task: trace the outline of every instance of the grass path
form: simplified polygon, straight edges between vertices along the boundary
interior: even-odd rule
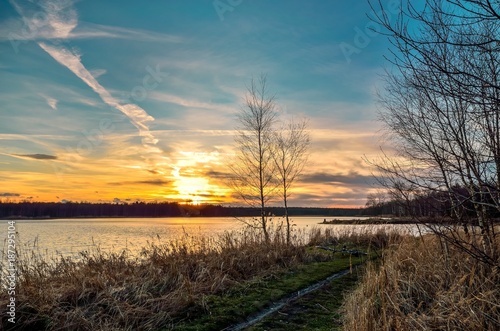
[[[301,266],[294,270],[266,279],[257,279],[253,282],[244,284],[223,295],[213,295],[203,298],[203,308],[193,309],[187,321],[181,322],[174,326],[175,330],[185,331],[220,330],[242,330],[251,326],[250,330],[262,330],[289,329],[290,326],[279,326],[279,317],[288,309],[295,309],[296,313],[292,314],[298,316],[297,312],[301,311],[307,315],[313,314],[317,307],[323,306],[327,310],[322,311],[324,321],[318,323],[332,327],[332,312],[341,305],[343,298],[343,288],[355,280],[356,271],[350,274],[350,267],[360,264],[367,259],[361,258],[338,257],[332,261],[316,262]],[[300,309],[301,305],[309,306],[309,302],[316,299],[320,301],[311,304],[311,309]],[[305,317],[303,319],[292,322],[300,326],[309,318]],[[267,327],[265,323],[270,323],[274,326]],[[309,294],[301,295],[296,294],[301,292]],[[323,330],[331,330],[331,328],[324,328]]]
[[[238,331],[243,330],[259,322],[268,316],[283,309],[283,308],[291,303],[296,300],[310,293],[314,292],[323,287],[335,279],[342,277],[349,273],[348,269],[341,271],[336,273],[323,280],[316,283],[304,289],[291,294],[273,303],[269,307],[243,322],[231,327],[230,327],[225,330],[232,331]]]
[[[279,330],[294,330],[329,331],[341,330],[342,324],[341,316],[339,310],[343,302],[343,298],[345,293],[353,289],[357,283],[359,270],[352,273],[348,273],[334,280],[317,290],[291,302],[278,311],[270,315],[254,325],[243,330],[250,331]]]

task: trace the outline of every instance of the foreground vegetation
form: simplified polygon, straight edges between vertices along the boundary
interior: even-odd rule
[[[286,244],[286,234],[282,231],[272,231],[271,241],[266,242],[258,231],[246,229],[238,233],[228,233],[215,239],[186,237],[166,243],[160,241],[148,244],[138,257],[132,257],[127,251],[117,254],[103,252],[97,249],[91,252],[83,252],[78,260],[61,257],[49,262],[39,254],[28,251],[20,252],[18,259],[19,276],[16,291],[16,325],[7,321],[8,315],[2,314],[2,324],[5,329],[34,330],[183,330],[217,330],[243,320],[249,315],[265,307],[275,300],[307,286],[336,272],[361,262],[361,258],[344,256],[315,248],[318,244],[324,245],[372,248],[377,251],[389,241],[390,234],[361,235],[353,233],[336,234],[328,229],[323,232],[317,229],[307,236],[302,233],[294,233],[293,244]],[[0,293],[0,306],[5,307],[9,299],[6,292]]]
[[[348,330],[498,330],[500,326],[500,285],[499,264],[488,265],[430,233],[418,238],[380,231],[372,234],[367,226],[366,233],[345,232],[337,233],[330,229],[313,229],[309,234],[294,232],[292,245],[287,244],[285,231],[273,230],[271,242],[266,242],[260,232],[250,229],[225,234],[217,238],[191,237],[185,236],[175,241],[164,242],[160,240],[148,243],[139,256],[133,256],[127,251],[117,254],[102,252],[97,248],[90,252],[82,252],[79,259],[62,258],[49,260],[41,255],[27,250],[18,253],[19,278],[16,288],[16,324],[8,323],[8,315],[2,313],[2,327],[7,330],[218,330],[235,325],[268,308],[271,304],[334,274],[368,260],[374,261],[289,304],[282,310],[252,326],[251,330],[281,329]],[[369,255],[360,257],[340,252],[334,253],[317,247],[360,249],[368,251]],[[9,299],[5,290],[0,295],[0,305],[5,308]]]
[[[358,288],[350,294],[344,305],[345,330],[357,331],[382,330],[500,330],[500,257],[496,257],[496,264],[488,265],[474,258],[464,250],[448,244],[438,236],[427,235],[419,238],[406,237],[399,245],[397,249],[387,251],[380,266],[371,265],[367,270]],[[496,237],[496,245],[500,250],[500,239]],[[478,240],[474,245],[482,245]]]

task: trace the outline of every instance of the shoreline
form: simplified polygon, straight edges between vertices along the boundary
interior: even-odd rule
[[[387,217],[370,217],[366,219],[354,218],[350,220],[334,219],[328,220],[325,218],[323,222],[317,224],[338,225],[385,225],[398,224],[402,225],[406,224],[411,225],[411,224],[442,225],[463,225],[463,223],[458,223],[452,220],[444,218],[423,218],[420,220],[409,218],[400,217],[402,218],[393,217],[395,218]],[[466,225],[478,225],[476,220],[471,219],[467,221]],[[500,224],[500,219],[493,219],[494,223]]]
[[[110,218],[115,219],[142,218],[147,219],[170,218],[194,218],[192,219],[201,218],[239,218],[246,217],[244,218],[259,217],[257,216],[250,216],[246,215],[236,216],[204,216],[193,215],[179,216],[139,216],[133,215],[135,216],[81,216],[59,217],[46,216],[40,217],[14,216],[5,217],[0,219],[1,220],[40,220],[72,219],[91,219]],[[294,215],[289,217],[292,219],[295,217],[316,217],[321,218],[330,217],[332,216],[318,215],[306,215]],[[353,218],[358,217],[367,217],[365,216],[352,216]],[[284,216],[273,216],[278,218]],[[350,216],[344,216],[347,217],[352,217]]]
[[[349,220],[339,219],[334,219],[328,220],[325,218],[323,222],[317,223],[319,224],[342,225],[367,225],[390,224],[418,224],[423,223],[413,219],[397,218],[385,218],[369,217],[371,218],[364,219],[358,218],[354,218]],[[430,223],[426,221],[425,223]],[[432,223],[437,223],[436,221]]]

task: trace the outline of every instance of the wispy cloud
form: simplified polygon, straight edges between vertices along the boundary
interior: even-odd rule
[[[210,178],[215,178],[226,179],[233,178],[234,176],[234,175],[228,172],[217,171],[213,170],[210,170],[206,172],[205,175]]]
[[[46,102],[53,110],[57,110],[57,106],[58,100],[54,98],[48,96],[40,93],[39,95],[43,98],[44,98]]]
[[[211,103],[190,99],[185,98],[171,94],[167,93],[156,92],[152,92],[150,95],[151,98],[162,102],[166,102],[178,105],[183,107],[190,108],[205,109],[214,111],[230,113],[234,113],[236,109],[233,107],[226,105]]]
[[[108,183],[106,184],[115,186],[134,185],[138,185],[142,184],[144,185],[163,186],[168,185],[172,183],[172,181],[170,181],[162,179],[153,179],[151,180],[145,180],[133,181],[113,182]]]
[[[308,183],[336,184],[353,185],[366,185],[375,183],[375,178],[372,176],[365,176],[355,172],[351,172],[347,175],[336,173],[326,173],[321,172],[317,173],[313,173],[305,174],[299,179],[301,182]]]
[[[32,39],[67,39],[78,24],[78,17],[77,13],[73,8],[74,1],[70,0],[48,0],[41,2],[37,8],[32,5],[21,4],[13,0],[10,2],[22,17],[29,29]],[[118,110],[127,116],[143,138],[143,143],[155,144],[158,140],[150,133],[148,123],[154,120],[145,110],[134,104],[122,104],[110,94],[108,90],[99,83],[94,75],[82,64],[80,55],[62,46],[56,47],[44,42],[38,42],[38,45],[58,62],[70,70],[100,96],[104,103]],[[56,105],[55,100],[46,100],[53,109]],[[42,10],[45,15],[36,15]],[[96,74],[102,74],[102,70]]]
[[[0,140],[24,140],[32,142],[36,142],[42,139],[62,139],[67,138],[63,135],[47,135],[39,134],[35,135],[17,134],[6,134],[0,133]]]
[[[82,22],[82,24],[69,35],[68,38],[78,39],[91,38],[102,38],[125,39],[146,42],[152,42],[159,43],[163,42],[174,43],[178,43],[182,42],[182,38],[178,36],[139,29],[132,29],[121,27],[111,26]]]
[[[10,3],[22,17],[26,28],[17,31],[11,31],[8,35],[9,39],[25,40],[48,39],[67,39],[72,31],[78,24],[78,18],[76,10],[72,7],[75,1],[71,0],[53,0],[39,1],[37,5],[25,2],[21,3],[17,1],[11,0]]]
[[[95,70],[90,70],[90,72],[95,79],[96,79],[101,76],[107,73],[107,70],[103,69],[93,69]]]
[[[117,99],[112,96],[92,75],[85,67],[82,63],[79,54],[76,54],[63,47],[56,48],[58,47],[49,46],[48,44],[40,42],[39,46],[43,49],[57,61],[62,65],[66,67],[89,86],[93,90],[97,93],[106,104],[120,111],[128,117],[132,123],[139,131],[140,135],[144,138],[144,142],[155,144],[158,140],[150,133],[148,123],[154,121],[153,117],[146,113],[146,111],[140,107],[134,104],[120,104]]]
[[[43,154],[11,154],[11,156],[23,158],[39,160],[54,160],[58,159],[58,157],[53,155]]]
[[[18,197],[21,195],[17,193],[5,192],[1,192],[0,195],[0,197]]]
[[[31,2],[10,0],[11,4],[22,17],[22,21],[13,19],[6,20],[0,23],[0,40],[11,40],[24,41],[33,40],[37,41],[44,40],[92,39],[101,38],[124,39],[144,42],[167,43],[177,43],[182,42],[182,38],[174,35],[139,29],[135,29],[97,24],[88,22],[78,22],[78,12],[72,7],[76,1],[72,0],[43,0],[36,2]]]

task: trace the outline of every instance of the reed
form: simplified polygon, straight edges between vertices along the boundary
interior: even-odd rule
[[[433,235],[426,235],[419,238],[407,237],[397,244],[396,249],[388,250],[379,266],[373,264],[369,266],[357,289],[348,296],[343,306],[344,322],[344,329],[352,331],[389,330],[500,330],[500,277],[497,260],[497,266],[486,265],[477,261],[463,251],[445,243],[440,238]],[[497,237],[496,244],[500,250],[500,241]]]
[[[343,229],[339,230],[332,228],[323,228],[316,227],[311,229],[309,235],[309,243],[312,245],[327,244],[335,246],[342,244],[343,245],[349,245],[353,247],[361,247],[371,249],[375,251],[379,251],[382,249],[387,248],[390,244],[393,245],[397,244],[404,236],[401,230],[395,231],[390,227],[375,230],[369,225],[367,225],[362,228],[347,227]]]

